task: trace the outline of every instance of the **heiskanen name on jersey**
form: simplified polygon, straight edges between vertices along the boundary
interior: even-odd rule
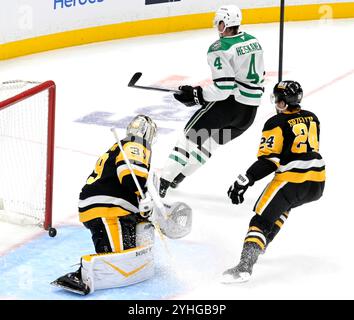
[[[212,71],[213,83],[203,89],[203,94],[206,101],[218,101],[226,99],[231,93],[235,96],[236,101],[246,105],[259,106],[264,89],[262,85],[264,81],[264,75],[263,50],[257,39],[251,35],[245,32],[241,32],[234,36],[222,37],[210,46],[207,59]]]

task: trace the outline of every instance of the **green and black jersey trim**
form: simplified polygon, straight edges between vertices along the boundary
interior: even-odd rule
[[[218,78],[213,80],[216,87],[221,90],[232,90],[236,88],[237,86],[235,82],[235,78],[233,77],[221,77],[223,78]]]
[[[208,53],[219,51],[225,51],[231,48],[233,45],[245,42],[252,40],[257,40],[256,38],[251,35],[244,32],[242,32],[232,37],[230,37],[222,38],[213,43],[209,48]]]

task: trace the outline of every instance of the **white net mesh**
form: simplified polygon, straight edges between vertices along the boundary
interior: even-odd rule
[[[14,223],[43,225],[45,217],[46,177],[47,142],[48,110],[48,91],[46,90],[25,99],[5,108],[0,109],[0,219]],[[24,81],[8,81],[10,82],[0,83],[0,101],[3,101],[37,85],[39,83]]]

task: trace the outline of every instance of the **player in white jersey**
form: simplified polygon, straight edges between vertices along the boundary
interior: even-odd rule
[[[181,93],[173,96],[179,101],[189,107],[197,105],[201,106],[194,114],[185,127],[184,134],[177,142],[164,167],[161,175],[159,192],[161,197],[165,197],[168,187],[175,188],[185,177],[191,175],[209,159],[217,147],[226,143],[239,136],[249,128],[255,119],[257,108],[260,104],[263,91],[264,73],[263,51],[261,45],[255,37],[245,32],[239,30],[242,18],[242,13],[236,5],[227,5],[218,9],[215,16],[214,25],[218,29],[219,39],[209,47],[207,57],[212,75],[212,83],[204,87],[180,86]]]

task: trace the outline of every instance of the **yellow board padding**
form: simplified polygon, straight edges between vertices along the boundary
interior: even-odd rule
[[[211,28],[214,15],[214,12],[208,13],[194,14],[144,20],[121,23],[69,31],[6,43],[0,45],[0,60],[8,59],[49,50],[97,42],[126,38],[196,29]],[[354,2],[348,2],[346,3],[333,3],[291,6],[287,6],[285,12],[285,21],[294,21],[315,20],[327,18],[354,18]],[[267,8],[261,8],[243,9],[243,24],[250,24],[276,22],[279,21],[280,11],[280,7],[269,7]]]

